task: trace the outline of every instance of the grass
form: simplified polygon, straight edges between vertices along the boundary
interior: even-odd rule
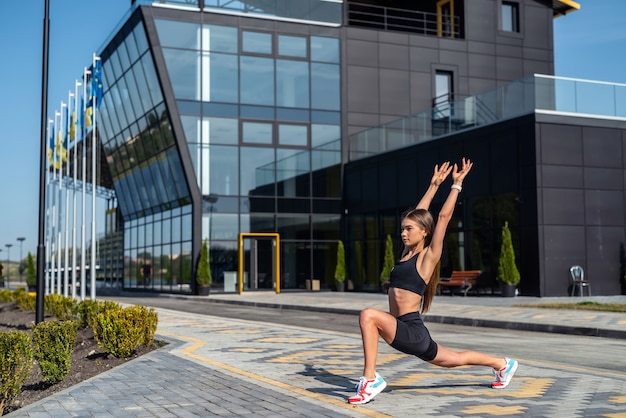
[[[585,302],[571,303],[553,303],[531,304],[516,304],[512,306],[521,307],[545,308],[554,309],[563,309],[584,310],[593,311],[616,312],[626,312],[626,304],[604,303],[589,301],[583,301]]]

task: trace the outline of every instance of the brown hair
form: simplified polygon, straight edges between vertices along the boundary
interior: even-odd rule
[[[424,241],[424,248],[430,245],[434,228],[434,220],[432,215],[427,209],[411,209],[403,214],[402,219],[408,219],[414,221],[426,231],[427,235]],[[440,275],[440,269],[441,263],[439,260],[428,282],[426,289],[422,298],[421,309],[422,314],[427,312],[431,304],[433,298],[436,293]]]

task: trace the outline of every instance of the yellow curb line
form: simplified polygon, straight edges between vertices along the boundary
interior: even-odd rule
[[[181,350],[182,354],[224,370],[277,387],[313,399],[362,414],[366,416],[377,417],[393,417],[378,411],[373,411],[366,409],[361,409],[357,406],[351,405],[345,402],[342,402],[325,395],[312,393],[306,390],[272,379],[267,378],[220,362],[215,361],[194,353],[194,351],[205,345],[207,342],[191,337],[183,336],[169,332],[160,331],[159,334],[166,335],[175,338],[186,340],[195,343],[190,346]]]

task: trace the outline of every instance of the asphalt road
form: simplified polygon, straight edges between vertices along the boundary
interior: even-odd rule
[[[626,373],[626,340],[521,331],[440,324],[426,322],[431,334],[438,343],[455,350],[473,350],[498,355],[504,355],[537,365],[543,364],[580,368],[583,373],[586,368],[589,372],[598,371],[605,371]],[[308,311],[272,309],[210,302],[152,297],[109,297],[109,299],[123,303],[147,306],[221,317],[241,319],[271,323],[277,323],[312,329],[328,330],[359,335],[358,317],[353,315]]]

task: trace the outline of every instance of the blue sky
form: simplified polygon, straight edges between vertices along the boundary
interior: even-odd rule
[[[18,260],[20,253],[17,237],[24,237],[22,257],[29,251],[35,254],[38,242],[39,185],[42,51],[43,35],[44,0],[0,0],[0,117],[2,153],[0,164],[0,260],[7,260],[7,244],[14,244],[10,250],[11,260]],[[555,74],[559,76],[626,83],[626,31],[623,26],[626,16],[623,0],[579,0],[582,9],[554,21]],[[100,49],[106,37],[120,22],[130,8],[131,0],[50,0],[50,38],[48,116],[60,108],[60,101],[66,102],[69,90],[74,90],[75,81],[82,76],[83,67],[91,65],[92,54]]]

